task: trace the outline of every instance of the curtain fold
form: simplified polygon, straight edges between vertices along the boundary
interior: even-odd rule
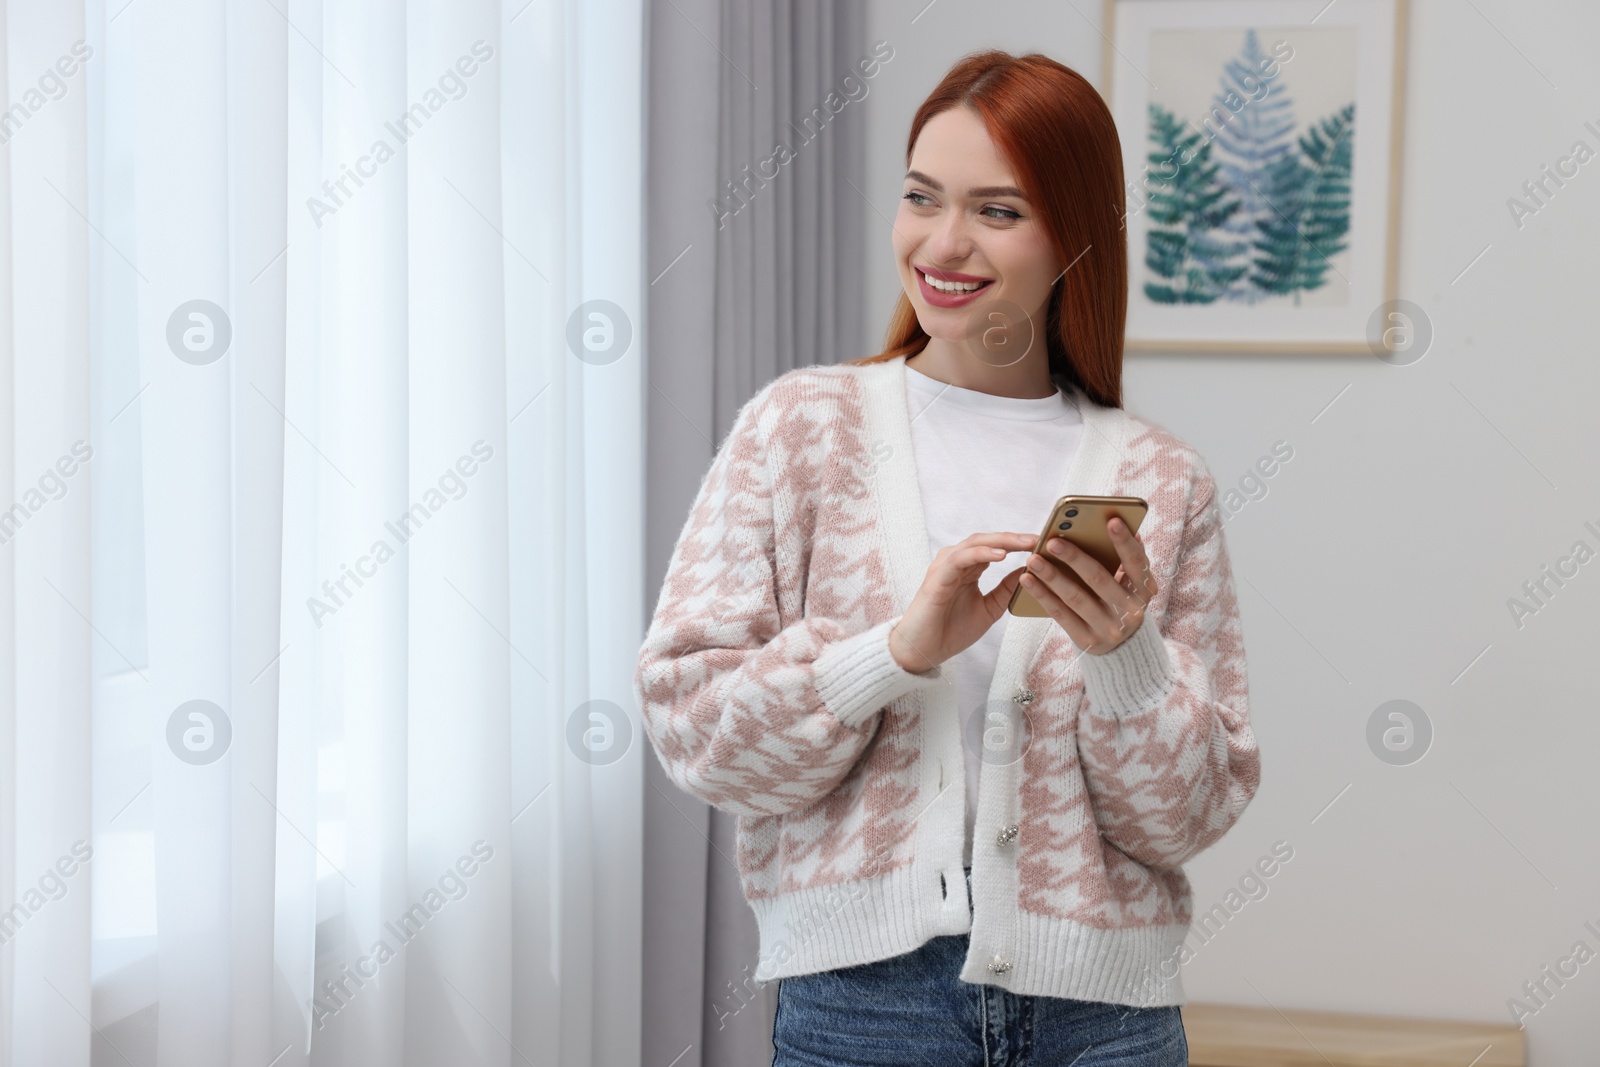
[[[8,784],[0,812],[10,829],[0,845],[0,992],[15,1006],[2,1033],[21,1063],[85,1062],[91,1045],[83,1017],[90,1011],[88,876],[80,859],[91,842],[90,782],[91,594],[89,575],[89,493],[73,442],[89,445],[88,233],[83,222],[89,194],[85,99],[81,91],[52,99],[56,62],[85,37],[83,12],[63,5],[28,5],[4,19],[5,89],[0,125],[7,165],[0,235],[4,237],[5,336],[0,342],[0,397],[14,427],[0,447],[0,560],[0,699],[0,780]]]
[[[671,0],[649,5],[647,273],[649,290],[647,603],[652,609],[667,561],[700,480],[740,405],[765,383],[792,368],[861,357],[863,272],[856,241],[865,217],[863,99],[872,87],[858,65],[871,57],[860,0],[750,4],[729,0]],[[733,863],[736,820],[674,789],[652,755],[645,770],[645,880],[651,888],[644,917],[644,1046],[680,1067],[744,1067],[769,1061],[776,988],[753,983],[759,939]]]
[[[642,620],[642,11],[637,1],[351,0],[99,0],[85,5],[0,3],[0,413],[0,1064],[266,1066],[639,1061],[642,737],[629,697]]]

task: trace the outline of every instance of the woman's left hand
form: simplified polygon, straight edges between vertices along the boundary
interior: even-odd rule
[[[1037,553],[1030,553],[1021,583],[1056,622],[1064,628],[1080,651],[1100,655],[1112,651],[1138,630],[1144,615],[1144,608],[1159,590],[1141,542],[1117,515],[1108,520],[1109,532],[1122,563],[1114,577],[1101,563],[1080,548],[1056,536],[1044,546],[1062,562]],[[1063,571],[1063,564],[1072,568],[1093,592],[1087,591]]]

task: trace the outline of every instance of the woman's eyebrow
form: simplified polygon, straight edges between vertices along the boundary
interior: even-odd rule
[[[1012,197],[1026,200],[1025,194],[1015,186],[989,186],[975,188],[968,190],[968,196],[974,198],[997,197]],[[943,184],[920,171],[912,170],[905,175],[906,179],[919,182],[928,186],[938,192],[944,192]]]

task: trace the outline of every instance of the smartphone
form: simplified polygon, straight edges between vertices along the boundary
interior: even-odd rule
[[[1148,509],[1147,501],[1137,497],[1111,497],[1067,495],[1057,501],[1033,551],[1059,562],[1059,557],[1045,551],[1046,542],[1056,535],[1082,549],[1102,564],[1114,576],[1122,562],[1106,524],[1112,515],[1120,516],[1131,532],[1137,532]],[[1044,617],[1048,614],[1027,589],[1019,584],[1008,605],[1010,614],[1026,617]],[[1062,571],[1086,590],[1087,585],[1070,566],[1063,565]]]

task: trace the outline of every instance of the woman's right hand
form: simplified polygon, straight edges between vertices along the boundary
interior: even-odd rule
[[[1020,565],[987,594],[978,592],[979,579],[989,565],[1000,561],[1010,552],[1032,550],[1038,535],[1015,533],[976,533],[938,551],[910,605],[889,635],[890,652],[905,671],[924,673],[975,643],[1003,613],[1026,568]]]

